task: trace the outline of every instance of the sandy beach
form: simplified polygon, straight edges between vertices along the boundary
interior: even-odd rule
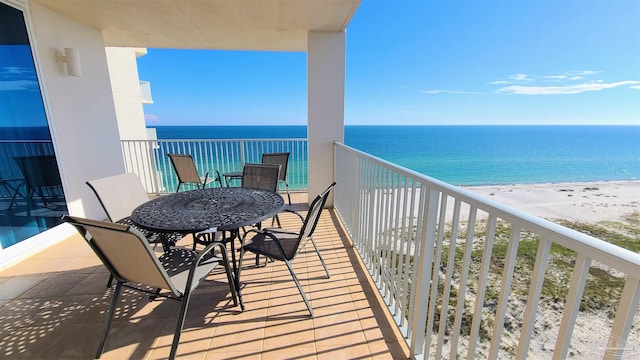
[[[469,190],[529,213],[549,220],[560,219],[590,223],[595,223],[603,221],[614,221],[635,212],[640,212],[640,181],[612,181],[610,182],[595,182],[543,184],[509,185],[475,186],[464,187]]]

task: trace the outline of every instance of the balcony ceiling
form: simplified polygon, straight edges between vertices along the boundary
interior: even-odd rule
[[[359,0],[155,0],[32,0],[68,17],[103,32],[106,46],[129,47],[246,50],[295,51],[307,51],[307,31],[344,31],[359,5]]]

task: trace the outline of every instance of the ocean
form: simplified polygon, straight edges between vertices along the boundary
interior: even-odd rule
[[[415,171],[455,185],[519,184],[629,180],[640,180],[640,126],[345,126],[345,144]],[[306,138],[307,126],[157,126],[158,139],[240,139],[279,138]]]

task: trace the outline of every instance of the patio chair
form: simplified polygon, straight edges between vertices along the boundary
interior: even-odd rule
[[[183,184],[194,184],[199,188],[203,188],[210,183],[217,182],[222,188],[222,182],[219,171],[217,170],[207,172],[204,177],[200,177],[193,158],[188,154],[167,154],[170,159],[179,182],[176,191],[179,192],[180,186]]]
[[[242,182],[241,186],[248,188],[258,188],[278,193],[277,192],[281,167],[279,164],[256,164],[248,163],[244,165],[243,170]],[[271,222],[276,221],[280,225],[279,217],[276,215]],[[259,263],[259,255],[256,254],[256,267]],[[256,224],[259,229],[262,224]]]
[[[247,188],[257,188],[277,192],[281,167],[279,164],[256,164],[248,163],[244,165],[243,170],[241,186]]]
[[[218,242],[212,243],[200,253],[177,247],[158,258],[149,246],[148,242],[140,232],[130,226],[64,215],[62,220],[74,226],[117,281],[106,319],[102,336],[95,356],[99,359],[103,351],[113,316],[117,311],[118,297],[123,287],[143,292],[155,297],[162,297],[182,301],[173,338],[169,359],[175,358],[187,309],[192,292],[219,264],[224,267],[234,305],[237,305],[237,296],[224,245]],[[220,257],[215,256],[215,249],[219,249]],[[146,286],[156,290],[151,292]]]
[[[264,153],[262,156],[262,164],[276,164],[280,165],[279,183],[284,183],[287,194],[288,200],[289,205],[291,205],[291,197],[289,191],[289,185],[287,181],[287,175],[288,161],[290,153],[288,152],[283,152],[279,153]]]
[[[135,226],[131,221],[130,215],[135,208],[149,200],[146,190],[137,175],[133,173],[126,173],[113,176],[87,181],[86,183],[96,196],[106,214],[109,221],[121,224]],[[184,236],[179,233],[157,233],[136,227],[148,240],[152,244],[162,244],[166,252]]]
[[[56,196],[56,190],[61,196],[62,192],[62,184],[55,155],[38,155],[36,156],[19,156],[14,158],[17,165],[23,176],[26,187],[26,191],[25,198],[27,202],[27,213],[29,216],[33,205],[33,197],[34,193],[40,197],[44,206],[48,206],[47,197],[51,198]]]
[[[286,265],[304,301],[312,318],[314,314],[310,303],[296,276],[291,264],[299,250],[302,247],[310,240],[329,279],[330,274],[327,267],[313,238],[313,234],[320,217],[323,208],[331,190],[336,185],[334,181],[330,186],[314,199],[311,204],[306,219],[299,214],[296,214],[303,220],[303,224],[299,232],[287,231],[279,228],[261,229],[253,229],[247,232],[242,239],[241,251],[238,268],[237,282],[240,283],[240,275],[242,268],[242,261],[246,252],[251,252],[257,255],[263,255],[271,259],[285,262]],[[242,310],[244,308],[241,292],[239,290],[238,294]],[[254,234],[251,238],[247,240],[248,236]]]
[[[7,196],[7,197],[11,197],[11,201],[7,210],[11,209],[16,201],[17,197],[20,196],[26,199],[24,195],[21,194],[19,190],[24,184],[24,179],[20,178],[5,179],[0,176],[0,185],[4,190]],[[12,182],[17,185],[11,185]]]

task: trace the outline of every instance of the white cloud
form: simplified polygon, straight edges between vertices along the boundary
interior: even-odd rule
[[[546,79],[557,80],[563,80],[567,79],[567,75],[550,75],[546,76],[544,76],[542,77]]]
[[[566,74],[570,75],[583,77],[597,74],[603,72],[601,71],[588,70],[585,70],[581,71],[571,71]]]
[[[621,81],[612,83],[592,82],[581,84],[562,86],[512,86],[504,87],[498,90],[497,93],[515,94],[522,95],[556,95],[575,94],[592,91],[598,91],[625,85],[631,85],[640,84],[640,81]]]
[[[8,67],[0,68],[0,75],[3,76],[11,77],[15,75],[22,76],[20,77],[25,77],[25,75],[31,76],[35,76],[35,72],[33,68],[29,68],[10,66],[6,66]]]
[[[0,80],[0,91],[33,91],[38,89],[38,83],[33,80]]]
[[[498,80],[489,83],[489,85],[497,85],[508,84],[518,82],[528,82],[530,83],[536,81],[561,82],[582,80],[589,76],[600,73],[603,71],[587,70],[581,70],[579,71],[569,71],[564,73],[551,75],[532,75],[520,73],[521,74],[513,74],[508,76],[508,80]]]
[[[640,85],[635,85],[630,87],[631,89],[635,89],[640,90]]]
[[[480,94],[480,92],[466,91],[456,90],[452,90],[436,89],[434,90],[422,90],[418,91],[421,93],[428,94],[439,94],[443,93],[454,94]]]
[[[512,74],[514,75],[509,75],[509,77],[508,78],[513,81],[525,82],[529,82],[534,80],[528,76],[530,75],[524,74]]]
[[[145,114],[144,116],[147,123],[159,123],[160,121],[159,116],[152,114]]]

